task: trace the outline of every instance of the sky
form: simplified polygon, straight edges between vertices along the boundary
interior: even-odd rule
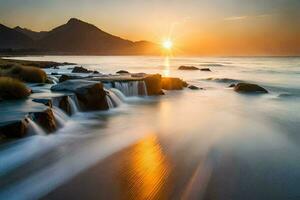
[[[70,18],[74,17],[93,24],[105,31],[118,36],[135,41],[144,40],[160,43],[169,37],[174,43],[174,52],[179,54],[216,55],[300,55],[300,0],[146,0],[48,0],[0,0],[0,23],[12,27],[19,25],[36,31],[49,30],[59,25],[66,23]]]

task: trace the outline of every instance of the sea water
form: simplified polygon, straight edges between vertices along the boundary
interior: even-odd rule
[[[160,195],[160,191],[168,191],[168,198],[227,199],[296,199],[300,197],[300,109],[300,58],[294,57],[166,57],[120,56],[45,56],[41,57],[21,57],[17,59],[53,61],[76,63],[86,68],[106,74],[112,74],[121,69],[131,72],[159,73],[165,76],[180,77],[190,84],[203,88],[202,90],[167,91],[163,97],[123,97],[121,106],[106,112],[96,112],[78,113],[70,118],[68,123],[54,134],[46,136],[33,136],[0,145],[0,199],[25,199],[40,198],[79,174],[112,155],[136,144],[140,145],[132,158],[146,165],[133,165],[126,169],[137,176],[125,176],[133,186],[137,183],[145,183],[136,188],[131,188],[133,194],[142,197],[147,194]],[[227,86],[239,82],[256,83],[267,89],[270,93],[261,95],[247,95],[237,93]],[[176,69],[181,65],[190,65],[202,68],[210,68],[212,72],[198,71],[181,71]],[[48,69],[47,73],[56,72],[69,73],[70,69],[66,65],[56,69]],[[113,176],[114,182],[122,181],[119,176]],[[138,176],[141,170],[145,172],[142,176]],[[118,171],[112,167],[110,171]]]

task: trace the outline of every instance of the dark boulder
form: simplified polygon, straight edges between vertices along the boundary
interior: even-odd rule
[[[72,73],[90,73],[94,71],[91,71],[81,66],[75,66],[72,71]]]
[[[99,72],[95,70],[94,72],[93,70],[93,74],[100,74],[100,72]]]
[[[82,77],[77,76],[63,75],[59,78],[59,82],[63,82],[67,80],[75,79],[79,79]]]
[[[192,90],[199,90],[203,88],[196,87],[198,86],[190,85],[187,87]]]
[[[147,90],[147,94],[151,96],[154,95],[161,95],[163,94],[162,87],[162,78],[160,74],[154,74],[144,77],[143,79],[145,82]]]
[[[28,123],[25,118],[21,120],[13,121],[0,124],[0,137],[3,136],[6,138],[20,138],[26,136],[26,135],[28,131]]]
[[[41,103],[51,108],[52,108],[52,103],[51,99],[33,99],[32,101],[39,103]]]
[[[125,70],[120,70],[115,73],[119,74],[129,74],[129,72]]]
[[[51,87],[51,90],[56,91],[67,91],[74,92],[76,95],[80,108],[85,111],[94,110],[105,110],[109,109],[106,99],[106,93],[103,87],[102,83],[97,82],[93,81],[79,80],[68,80],[66,81],[58,84]]]
[[[68,100],[68,96],[64,96],[62,97],[61,97],[59,101],[59,105],[58,105],[60,109],[61,109],[66,113],[69,115],[73,114],[72,113],[71,105],[70,104]]]
[[[202,68],[199,70],[204,71],[210,72],[212,71],[208,68]]]
[[[180,70],[199,70],[199,68],[192,66],[181,66],[177,69]]]
[[[182,90],[183,88],[183,82],[182,80],[178,78],[168,77],[163,77],[162,80],[162,89],[167,90]]]
[[[234,88],[234,89],[236,92],[247,93],[268,93],[268,91],[264,88],[260,86],[255,84],[245,83],[238,83]]]
[[[237,85],[233,83],[228,86],[229,88],[233,88]]]
[[[184,87],[188,87],[188,83],[186,81],[182,81],[182,86]]]
[[[47,108],[46,110],[39,112],[30,113],[31,117],[32,115],[33,121],[34,121],[38,124],[45,130],[49,133],[54,132],[57,128],[57,126],[54,115],[51,108]]]

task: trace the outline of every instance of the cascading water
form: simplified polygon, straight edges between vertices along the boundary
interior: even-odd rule
[[[136,96],[143,95],[147,96],[147,92],[146,85],[144,81],[129,81],[127,82],[115,82],[114,85],[115,85],[114,87],[119,90],[126,96]]]
[[[53,81],[54,84],[56,84],[60,81],[59,80],[57,77],[48,75],[48,78]]]
[[[113,92],[111,91],[112,89],[108,90],[105,90],[107,95],[106,94],[106,98],[109,108],[114,108],[120,106],[122,103],[121,99]]]
[[[64,126],[64,125],[67,121],[69,118],[61,109],[55,106],[54,105],[52,109],[55,119],[59,126]]]
[[[71,108],[71,113],[72,115],[78,112],[78,108],[76,103],[72,97],[68,96],[68,98],[67,96],[68,102]]]
[[[28,121],[29,127],[29,131],[28,129],[29,134],[36,135],[46,135],[45,131],[37,124],[31,119],[28,117],[25,119]]]

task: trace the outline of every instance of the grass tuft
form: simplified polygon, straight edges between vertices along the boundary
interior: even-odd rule
[[[30,90],[27,88],[25,84],[18,80],[13,78],[7,77],[0,77],[0,100],[13,99],[21,99],[29,96],[30,94]]]

